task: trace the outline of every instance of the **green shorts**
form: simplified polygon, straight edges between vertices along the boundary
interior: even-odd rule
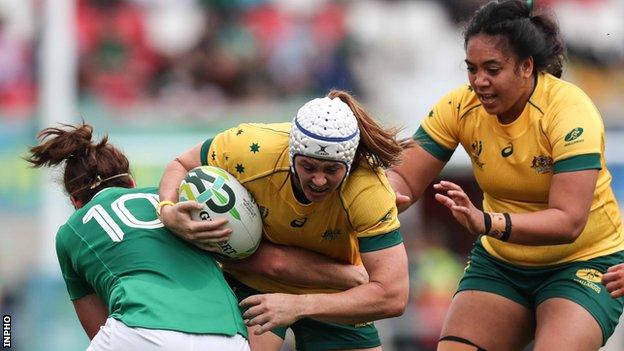
[[[530,309],[534,310],[542,302],[550,298],[558,297],[570,300],[582,306],[593,316],[600,326],[602,332],[604,345],[615,329],[624,306],[624,298],[613,299],[601,283],[601,276],[610,266],[624,262],[624,251],[586,261],[580,261],[546,267],[525,267],[512,265],[495,258],[488,254],[478,239],[476,244],[471,253],[470,260],[458,288],[457,292],[468,290],[486,291],[506,297]]]
[[[372,322],[360,325],[352,325],[336,323],[323,322],[307,318],[304,318],[287,327],[280,327],[270,330],[275,334],[284,340],[288,328],[291,328],[295,336],[296,348],[300,351],[317,351],[346,349],[369,348],[377,347],[381,345],[377,330]],[[236,295],[239,302],[252,295],[261,294],[261,292],[257,291],[252,288],[241,283],[231,276],[225,273],[226,279]],[[241,308],[241,314],[245,310]]]

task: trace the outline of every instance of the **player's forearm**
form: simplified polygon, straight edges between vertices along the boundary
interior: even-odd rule
[[[402,315],[406,307],[408,294],[407,280],[394,286],[385,286],[378,282],[370,282],[340,293],[326,294],[317,294],[301,295],[302,313],[301,318],[310,318],[323,321],[352,324],[363,323],[381,319],[394,317]]]
[[[225,268],[251,272],[290,283],[298,285],[339,289],[347,289],[368,282],[368,276],[363,267],[340,262],[328,257],[309,250],[296,247],[279,245],[264,241],[259,248],[250,258],[239,261],[229,261],[224,263]]]
[[[526,245],[546,245],[569,244],[575,242],[586,226],[595,192],[598,173],[597,169],[589,169],[580,171],[558,173],[553,175],[548,196],[548,208],[539,211],[520,213],[511,213],[511,232],[508,242]]]
[[[168,163],[166,167],[160,182],[159,187],[159,197],[162,202],[166,200],[176,202],[178,201],[178,187],[180,183],[187,173],[187,169],[180,163],[178,159],[174,159],[174,160]]]
[[[89,339],[93,339],[99,331],[101,326],[105,324],[108,317],[108,308],[96,294],[91,294],[82,298],[72,301],[78,318]]]
[[[321,320],[346,323],[360,323],[397,316],[402,314],[407,303],[409,284],[406,253],[403,243],[388,248],[370,252],[361,253],[362,260],[370,276],[370,282],[339,293],[329,294],[312,294],[303,297],[303,316]]]
[[[368,276],[363,266],[357,266],[345,263],[339,263],[334,261],[326,262],[319,262],[322,260],[308,260],[304,259],[297,263],[293,262],[289,267],[287,262],[283,262],[280,268],[276,273],[275,278],[299,285],[318,287],[325,287],[340,290],[348,289],[368,282]]]
[[[535,212],[523,213],[514,213],[510,214],[511,222],[511,233],[508,242],[517,244],[534,246],[545,245],[553,245],[573,243],[580,234],[585,226],[587,217],[578,218],[563,211],[558,209],[551,208],[544,210]]]
[[[445,166],[445,162],[436,158],[431,154],[416,143],[414,146],[403,151],[402,157],[403,161],[386,172],[389,181],[394,190],[400,194],[405,195],[410,197],[410,203],[397,204],[400,213],[410,205],[414,203],[421,197],[425,190],[433,180]]]
[[[368,282],[368,276],[364,268],[355,266],[348,263],[340,262],[321,254],[311,251],[295,247],[281,247],[282,251],[280,257],[275,268],[275,278],[293,283],[298,285],[328,287],[338,289],[347,289]]]

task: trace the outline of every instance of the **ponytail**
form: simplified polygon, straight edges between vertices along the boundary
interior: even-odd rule
[[[398,129],[384,129],[369,115],[355,98],[347,92],[339,90],[331,90],[327,96],[331,98],[340,98],[353,112],[357,120],[360,131],[360,139],[353,164],[353,168],[357,167],[362,159],[366,159],[373,168],[389,168],[399,163],[402,147],[396,139]]]
[[[129,162],[123,153],[107,142],[109,137],[105,136],[98,142],[92,142],[93,126],[84,123],[75,126],[62,123],[62,128],[51,127],[43,130],[38,134],[39,145],[29,148],[30,154],[24,159],[34,167],[53,167],[64,163],[63,182],[65,190],[69,195],[84,203],[88,202],[97,192],[106,187],[112,186],[127,187],[131,186],[129,170]]]

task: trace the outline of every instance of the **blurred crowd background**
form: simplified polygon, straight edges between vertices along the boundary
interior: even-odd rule
[[[224,129],[244,121],[259,122],[289,121],[303,102],[335,88],[351,91],[383,124],[402,127],[404,137],[413,134],[424,115],[443,93],[466,82],[461,32],[465,19],[485,1],[475,0],[406,1],[402,0],[271,0],[0,0],[0,227],[0,312],[12,315],[12,350],[83,350],[89,342],[76,319],[57,268],[52,244],[56,229],[44,217],[50,211],[43,194],[56,185],[54,175],[29,169],[21,158],[35,142],[36,131],[48,126],[40,79],[45,73],[47,56],[42,53],[42,43],[49,26],[48,7],[63,4],[71,9],[71,35],[58,43],[60,48],[71,48],[72,106],[65,121],[93,123],[97,132],[105,133],[129,155],[139,186],[157,185],[164,164],[179,152]],[[474,239],[453,221],[428,190],[421,200],[401,217],[403,235],[409,252],[411,283],[410,305],[404,317],[378,323],[386,350],[434,350],[440,327]],[[537,4],[556,14],[568,46],[569,57],[563,77],[583,87],[602,112],[607,131],[607,161],[614,177],[614,188],[621,205],[624,201],[624,9],[623,0],[536,0]],[[457,152],[442,176],[462,184],[476,200],[482,197],[473,181],[468,158]],[[624,346],[619,330],[605,350],[623,350]],[[53,206],[63,214],[70,213],[68,201],[62,199]]]

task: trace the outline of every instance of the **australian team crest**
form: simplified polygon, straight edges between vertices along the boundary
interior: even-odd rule
[[[532,168],[538,173],[541,174],[551,173],[553,166],[553,160],[551,157],[543,155],[538,155],[540,156],[534,156],[531,167]]]
[[[484,165],[484,163],[480,161],[480,156],[483,150],[483,145],[482,141],[478,140],[471,144],[471,151],[472,151],[470,156],[472,160],[475,165],[482,169]]]

